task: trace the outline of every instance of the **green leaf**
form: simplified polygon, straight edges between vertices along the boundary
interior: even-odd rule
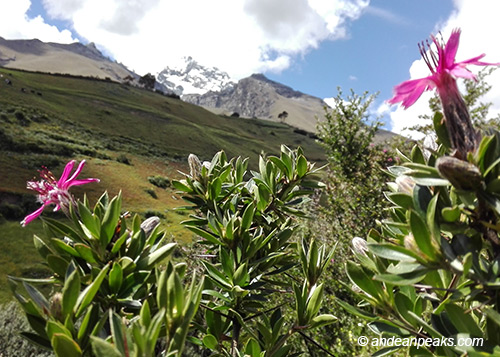
[[[40,255],[43,259],[46,259],[49,254],[53,254],[54,253],[50,247],[40,238],[36,235],[35,234],[33,238],[34,242],[34,245]]]
[[[443,219],[447,222],[453,222],[457,221],[460,217],[461,211],[460,213],[460,209],[457,205],[453,207],[446,207],[441,210],[441,212]]]
[[[37,334],[28,332],[20,332],[20,335],[27,340],[35,345],[39,346],[45,349],[50,350],[52,349],[52,347],[49,340],[46,339]]]
[[[122,354],[110,343],[100,338],[93,336],[91,336],[92,352],[98,357],[122,357]]]
[[[212,296],[226,302],[231,302],[231,300],[226,296],[219,292],[215,290],[206,289],[208,290],[203,290],[202,293],[203,295],[207,295]]]
[[[251,204],[247,206],[243,214],[242,218],[241,227],[241,231],[245,231],[246,230],[252,225],[253,218],[255,213],[255,206],[252,202]]]
[[[389,201],[390,201],[396,205],[401,207],[405,209],[408,209],[413,208],[413,199],[410,195],[403,193],[386,193],[385,195]]]
[[[379,297],[382,292],[382,289],[379,282],[374,281],[371,276],[368,276],[362,268],[356,264],[350,261],[346,262],[346,268],[347,274],[351,281],[367,294],[375,298]]]
[[[187,228],[196,234],[204,238],[209,242],[216,245],[223,245],[223,243],[214,235],[200,228],[196,227],[187,226],[186,228]]]
[[[209,263],[204,261],[202,261],[202,263],[205,267],[209,276],[216,282],[217,282],[223,286],[223,287],[231,289],[232,287],[231,283],[227,280],[227,279],[216,267]]]
[[[306,158],[302,155],[300,155],[297,160],[297,173],[299,178],[302,178],[307,172],[308,167],[307,166],[307,162]]]
[[[245,347],[245,355],[249,355],[251,357],[260,357],[261,351],[261,349],[259,343],[254,338],[250,338],[247,342],[246,346]]]
[[[457,305],[449,303],[445,305],[445,310],[449,318],[458,331],[463,332],[469,333],[471,335],[479,337],[484,336],[481,330],[474,319],[470,314],[466,314],[462,308]]]
[[[285,172],[284,172],[287,178],[287,179],[291,180],[292,179],[293,169],[293,164],[291,159],[290,156],[285,153],[282,148],[281,156],[281,160],[283,163],[285,167]]]
[[[249,278],[247,266],[247,263],[245,263],[240,265],[236,271],[234,272],[232,280],[234,285],[244,286],[248,280]]]
[[[436,216],[438,197],[439,199],[439,194],[436,194],[431,200],[427,208],[426,217],[426,221],[428,228],[429,226],[429,231],[431,235],[431,244],[434,243],[436,247],[440,239],[440,229],[438,224],[438,220]],[[434,252],[438,249],[434,248],[433,250]]]
[[[109,274],[109,285],[112,292],[116,294],[119,291],[123,281],[123,271],[119,263],[118,262],[114,262],[111,270]]]
[[[400,292],[397,292],[394,296],[394,306],[395,306],[398,313],[409,323],[413,325],[416,325],[415,320],[412,316],[408,314],[408,311],[413,311],[413,302],[404,294]]]
[[[380,281],[388,283],[395,285],[412,285],[420,281],[424,278],[428,271],[426,270],[418,270],[411,273],[402,274],[398,275],[394,274],[381,274],[375,275],[374,279]]]
[[[49,310],[49,304],[45,297],[34,287],[31,285],[23,281],[23,285],[26,290],[32,299],[38,306],[42,310],[50,311]]]
[[[218,346],[218,342],[215,336],[214,336],[210,334],[206,334],[203,339],[203,343],[205,347],[212,350],[216,350],[217,346]]]
[[[46,329],[48,338],[52,340],[53,335],[57,333],[67,335],[70,339],[72,336],[69,330],[63,325],[58,321],[49,320],[46,325]]]
[[[426,163],[425,157],[424,156],[421,150],[418,145],[414,145],[411,151],[411,160],[415,163],[417,163],[425,165]]]
[[[89,263],[95,263],[97,262],[93,251],[88,245],[81,243],[75,243],[74,246],[75,249],[78,253],[80,257],[81,257]]]
[[[80,276],[77,268],[69,276],[65,282],[62,291],[62,312],[64,317],[70,315],[73,311],[80,292]]]
[[[451,145],[447,128],[446,127],[446,123],[443,119],[443,114],[440,112],[436,112],[433,118],[433,125],[439,141],[445,148],[450,149]]]
[[[178,243],[168,243],[146,257],[142,259],[137,262],[137,268],[140,270],[146,269],[149,270],[157,264],[161,262],[173,253]]]
[[[58,255],[49,254],[47,257],[47,262],[49,266],[55,273],[61,277],[64,277],[67,270],[67,268],[69,264],[69,262],[60,256]]]
[[[410,211],[410,216],[409,223],[416,243],[420,250],[426,255],[433,260],[435,260],[436,256],[434,248],[431,241],[431,235],[428,229],[426,224],[415,211]]]
[[[111,240],[113,236],[118,223],[120,217],[121,203],[121,191],[117,196],[113,198],[106,209],[102,222],[100,234],[100,239],[102,246],[107,246]]]
[[[111,252],[114,254],[116,254],[120,249],[129,237],[129,233],[128,232],[124,232],[114,243]]]
[[[180,191],[188,193],[192,193],[193,192],[192,188],[191,188],[181,181],[173,180],[172,182],[172,186],[176,189]]]
[[[404,336],[408,335],[408,331],[402,328],[397,327],[391,323],[387,323],[382,321],[376,321],[368,324],[368,327],[375,333],[379,335],[381,335],[384,333],[394,334],[400,336]]]
[[[62,252],[68,253],[73,256],[79,258],[80,256],[79,254],[74,248],[67,244],[63,241],[57,238],[52,238],[51,240],[55,247],[60,249],[58,250]]]
[[[310,326],[310,328],[316,328],[324,326],[332,323],[336,321],[337,319],[336,317],[330,314],[321,314],[323,315],[319,315],[312,319]]]
[[[109,262],[99,273],[93,282],[83,291],[79,295],[76,303],[77,311],[75,316],[78,318],[92,301],[99,289],[103,280],[104,280],[109,269]]]
[[[422,186],[447,186],[451,183],[447,180],[442,178],[422,177],[417,177],[413,175],[412,176],[412,177],[416,184]]]
[[[65,334],[55,333],[52,338],[51,342],[56,356],[61,357],[70,357],[68,356],[75,357],[82,356],[82,351],[79,345],[72,339]]]
[[[54,233],[54,236],[67,236],[73,240],[77,242],[82,242],[82,239],[78,233],[69,226],[57,220],[44,217],[43,220],[44,224]]]
[[[368,243],[368,247],[369,251],[378,256],[387,259],[399,261],[407,261],[412,262],[416,260],[422,260],[417,254],[412,251],[401,246],[396,245],[388,243]]]
[[[80,215],[81,219],[87,230],[91,233],[93,237],[97,238],[99,237],[100,229],[100,223],[98,219],[96,220],[94,216],[90,210],[83,204],[80,202],[78,202],[78,212]]]
[[[109,312],[109,320],[112,334],[115,345],[118,350],[122,355],[126,355],[128,351],[126,337],[123,324],[120,317],[110,309]]]
[[[98,319],[98,315],[99,311],[97,306],[90,306],[92,307],[87,310],[87,312],[83,318],[82,322],[79,328],[77,336],[78,340],[82,341],[84,338],[88,338],[89,334],[88,332],[91,327],[96,323]]]
[[[216,200],[219,195],[220,195],[221,191],[222,185],[221,181],[219,177],[216,177],[211,183],[209,187],[209,199],[212,201]]]

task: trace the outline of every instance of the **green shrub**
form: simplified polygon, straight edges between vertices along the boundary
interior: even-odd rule
[[[148,181],[152,184],[160,188],[164,188],[163,189],[167,188],[171,186],[171,182],[170,181],[167,177],[163,177],[163,176],[158,175],[156,176],[150,176],[148,177]]]
[[[116,159],[116,161],[117,161],[124,164],[129,165],[131,165],[131,163],[128,157],[124,154],[120,154]]]
[[[158,197],[154,189],[150,188],[146,189],[145,192],[149,194],[152,198],[157,199],[158,199]]]

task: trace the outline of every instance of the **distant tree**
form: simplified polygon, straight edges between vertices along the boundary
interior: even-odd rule
[[[150,73],[147,73],[147,74],[139,78],[139,84],[143,85],[144,87],[145,88],[149,90],[153,90],[155,86],[156,80],[155,76]]]
[[[288,116],[288,113],[285,111],[284,111],[278,115],[278,118],[282,123],[285,122]]]

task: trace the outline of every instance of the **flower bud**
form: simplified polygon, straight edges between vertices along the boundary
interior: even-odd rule
[[[50,306],[49,304],[50,311],[50,315],[56,319],[60,321],[62,321],[63,318],[62,313],[62,294],[58,292],[54,294],[50,300]]]
[[[160,218],[156,216],[151,216],[153,217],[150,217],[144,221],[143,221],[141,225],[141,229],[144,230],[146,237],[148,238],[153,230],[160,224]]]
[[[415,182],[411,177],[403,175],[397,177],[395,181],[397,185],[398,192],[405,193],[412,195],[413,191],[413,189],[415,186]]]
[[[352,240],[352,242],[353,250],[358,254],[362,255],[367,256],[368,248],[366,240],[365,240],[362,238],[358,237],[354,237]]]
[[[418,247],[415,241],[414,235],[410,233],[404,237],[404,247],[409,250],[419,253],[421,255],[420,249]]]
[[[194,179],[195,179],[199,178],[201,174],[201,170],[202,166],[201,162],[197,156],[191,153],[188,157],[188,162],[190,170],[190,176]]]
[[[436,167],[440,175],[451,183],[457,189],[469,191],[475,191],[481,187],[482,181],[481,173],[476,166],[468,162],[449,156],[437,158]]]

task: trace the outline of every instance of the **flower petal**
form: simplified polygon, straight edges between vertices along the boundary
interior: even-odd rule
[[[449,71],[449,72],[453,77],[458,78],[475,79],[476,77],[476,75],[464,67],[460,66],[456,66],[456,67]]]
[[[76,178],[81,172],[85,164],[85,160],[82,160],[79,164],[77,168],[71,177],[64,182],[63,183],[62,185],[57,185],[61,188],[66,189],[71,186],[71,182],[75,180]]]
[[[59,180],[57,184],[60,187],[67,179],[74,166],[75,162],[75,160],[72,160],[67,163]]]
[[[45,205],[42,205],[41,207],[32,213],[28,215],[21,221],[21,225],[24,227],[28,224],[35,219],[40,216],[40,215],[43,211],[45,207]]]
[[[68,188],[72,186],[76,186],[85,184],[93,182],[100,182],[100,180],[96,178],[87,178],[89,179],[76,180],[68,181],[67,185],[66,187]]]
[[[457,29],[453,29],[449,39],[446,44],[444,51],[444,57],[446,65],[447,69],[448,68],[454,63],[456,55],[458,48],[461,31],[459,28],[455,28]]]
[[[435,84],[433,80],[433,75],[428,77],[414,80],[409,80],[402,83],[395,87],[395,93],[394,97],[387,101],[390,104],[395,104],[402,101],[402,106],[406,109],[415,103],[422,94],[425,91],[435,87]]]

